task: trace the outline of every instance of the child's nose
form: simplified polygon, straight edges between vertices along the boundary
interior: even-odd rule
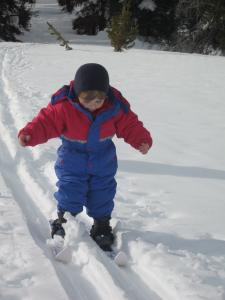
[[[93,109],[96,109],[98,106],[98,104],[94,103],[96,104],[93,104],[92,108],[93,106]]]

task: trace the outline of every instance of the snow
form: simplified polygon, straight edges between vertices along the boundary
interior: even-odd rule
[[[139,4],[139,8],[142,9],[153,11],[156,9],[156,5],[154,1],[150,0],[144,0]]]
[[[32,31],[22,37],[27,43],[0,43],[0,228],[0,300],[71,299],[165,300],[225,300],[225,197],[225,174],[224,155],[225,151],[224,94],[225,62],[223,57],[206,56],[154,51],[136,48],[117,54],[101,36],[91,38],[74,36],[72,40],[73,51],[66,51],[51,39],[43,20],[50,20],[67,36],[66,22],[61,29],[56,17],[62,14],[56,5],[49,1],[38,1],[40,15],[33,20],[33,25],[40,21],[40,27],[34,26]],[[119,268],[95,246],[88,234],[92,221],[84,212],[75,219],[68,215],[66,243],[72,248],[72,262],[65,265],[53,259],[46,240],[50,238],[48,220],[54,217],[56,204],[53,196],[56,179],[53,168],[59,140],[53,140],[34,148],[24,149],[19,146],[17,140],[17,131],[34,117],[41,107],[47,105],[50,95],[73,78],[77,67],[86,62],[102,63],[109,70],[111,84],[120,89],[129,100],[133,109],[151,132],[155,143],[148,155],[142,155],[121,140],[115,140],[119,162],[117,177],[118,186],[112,223],[117,235],[117,248],[126,252],[129,260],[128,268]]]

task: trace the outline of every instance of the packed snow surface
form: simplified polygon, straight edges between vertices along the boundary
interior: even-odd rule
[[[225,300],[225,152],[225,108],[224,95],[225,61],[223,57],[218,57],[162,52],[136,48],[122,53],[115,53],[109,45],[90,41],[85,36],[85,42],[72,42],[73,51],[66,51],[55,43],[0,43],[0,250],[0,300],[32,300],[47,299],[62,300],[71,299],[163,300]],[[127,268],[120,268],[98,249],[88,235],[92,221],[84,212],[75,219],[68,215],[66,243],[72,248],[72,262],[66,265],[54,260],[47,244],[49,237],[49,219],[55,216],[56,203],[53,196],[55,185],[54,163],[60,140],[54,139],[45,144],[25,149],[19,146],[17,140],[18,130],[34,117],[42,107],[48,104],[51,94],[74,78],[75,71],[81,65],[88,62],[96,62],[104,65],[109,71],[111,84],[119,89],[130,102],[132,108],[151,132],[154,142],[149,154],[143,155],[120,140],[115,139],[119,161],[117,177],[118,187],[112,221],[117,236],[116,247],[128,255],[129,262]],[[42,33],[36,31],[37,37]],[[24,39],[29,39],[30,33]]]

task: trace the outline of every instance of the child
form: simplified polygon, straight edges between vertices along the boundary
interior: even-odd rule
[[[39,114],[20,131],[18,135],[20,146],[33,146],[46,142],[52,138],[61,137],[62,143],[58,150],[58,156],[55,166],[55,171],[58,178],[57,186],[58,190],[54,195],[58,203],[58,218],[51,223],[52,238],[56,235],[66,236],[62,224],[66,222],[64,218],[64,213],[69,212],[74,216],[81,212],[85,205],[88,215],[94,219],[94,223],[91,229],[90,235],[103,250],[110,248],[114,239],[110,222],[111,215],[114,205],[113,201],[116,191],[115,175],[117,170],[117,159],[115,147],[112,139],[115,134],[118,138],[122,138],[128,143],[143,154],[147,154],[152,144],[151,134],[145,129],[135,113],[130,109],[130,105],[118,90],[109,85],[109,74],[103,66],[93,63],[89,63],[81,66],[76,73],[74,81],[58,90],[52,97],[47,107],[40,110]]]

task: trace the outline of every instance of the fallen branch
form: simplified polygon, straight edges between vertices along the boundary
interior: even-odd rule
[[[60,33],[61,32],[58,32],[54,26],[48,22],[47,23],[48,27],[49,27],[48,29],[51,35],[55,35],[57,39],[57,40],[61,42],[60,45],[61,46],[65,46],[65,49],[68,50],[72,50],[72,46],[71,48],[68,43],[70,42],[68,41],[66,41]]]

